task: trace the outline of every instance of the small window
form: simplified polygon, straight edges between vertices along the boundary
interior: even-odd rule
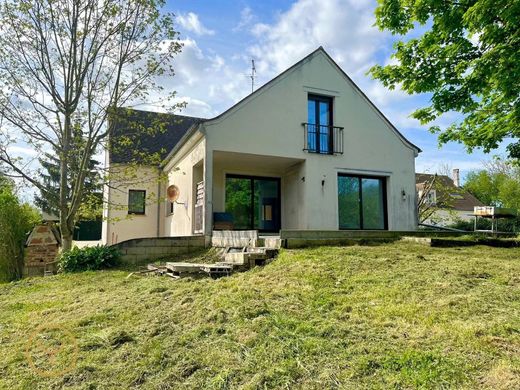
[[[128,214],[134,214],[145,215],[146,190],[129,190],[128,207]]]
[[[425,195],[425,199],[424,203],[428,205],[436,205],[437,201],[436,192],[436,190],[431,190]]]

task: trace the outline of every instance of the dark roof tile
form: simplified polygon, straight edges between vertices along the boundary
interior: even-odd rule
[[[110,136],[109,149],[110,163],[129,163],[133,162],[140,163],[159,164],[175,146],[188,130],[193,126],[205,120],[202,118],[137,110],[128,108],[118,108],[112,119],[114,125]]]

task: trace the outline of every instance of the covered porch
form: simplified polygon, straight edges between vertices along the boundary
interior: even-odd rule
[[[211,181],[211,185],[207,185],[206,202],[207,207],[206,220],[206,231],[221,230],[258,230],[260,234],[276,234],[282,229],[297,229],[302,228],[305,218],[303,205],[304,195],[305,160],[292,158],[221,151],[213,151],[211,158],[211,169],[207,170],[206,182]]]

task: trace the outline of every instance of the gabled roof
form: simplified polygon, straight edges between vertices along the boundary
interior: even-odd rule
[[[387,125],[393,130],[403,143],[413,149],[419,154],[422,150],[412,143],[400,132],[355,83],[331,57],[321,45],[315,50],[290,67],[244,98],[222,113],[210,119],[207,119],[206,122],[211,122],[220,119],[246,102],[253,99],[254,97],[270,87],[279,80],[295,69],[301,66],[309,59],[319,53],[323,53],[332,64],[346,79],[362,97],[376,112]]]
[[[124,163],[137,162],[146,155],[152,155],[157,153],[160,160],[164,159],[168,154],[188,131],[192,127],[205,120],[201,118],[181,115],[168,114],[124,108],[118,108],[112,119],[114,125],[110,137],[110,163]]]
[[[444,192],[443,196],[452,194],[452,203],[449,208],[461,211],[473,211],[474,206],[485,206],[483,203],[470,193],[462,188],[456,186],[451,178],[445,175],[439,175],[423,173],[416,173],[416,188],[421,191],[427,184],[432,182],[435,178],[440,185],[440,188],[435,188],[435,190]]]
[[[208,119],[186,116],[166,114],[122,108],[118,110],[118,114],[123,120],[117,121],[112,136],[113,141],[122,135],[135,138],[132,147],[122,148],[110,147],[110,163],[127,163],[136,160],[132,153],[136,148],[143,153],[159,153],[164,165],[177,151],[197,130],[199,124],[206,122],[210,123],[219,120],[234,110],[253,99],[295,69],[301,66],[309,59],[319,53],[323,53],[331,63],[345,78],[352,86],[399,138],[404,144],[412,149],[417,153],[421,152],[421,149],[409,141],[388,119],[363,92],[355,83],[337,64],[325,50],[322,46],[315,50],[293,65],[244,98],[222,113],[212,118]],[[128,128],[131,121],[140,127],[151,128],[157,122],[165,123],[165,131],[153,134]]]

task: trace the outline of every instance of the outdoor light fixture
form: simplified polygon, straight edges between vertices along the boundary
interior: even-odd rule
[[[404,189],[403,189],[401,193],[402,196],[402,200],[405,201],[406,201],[406,193]]]

